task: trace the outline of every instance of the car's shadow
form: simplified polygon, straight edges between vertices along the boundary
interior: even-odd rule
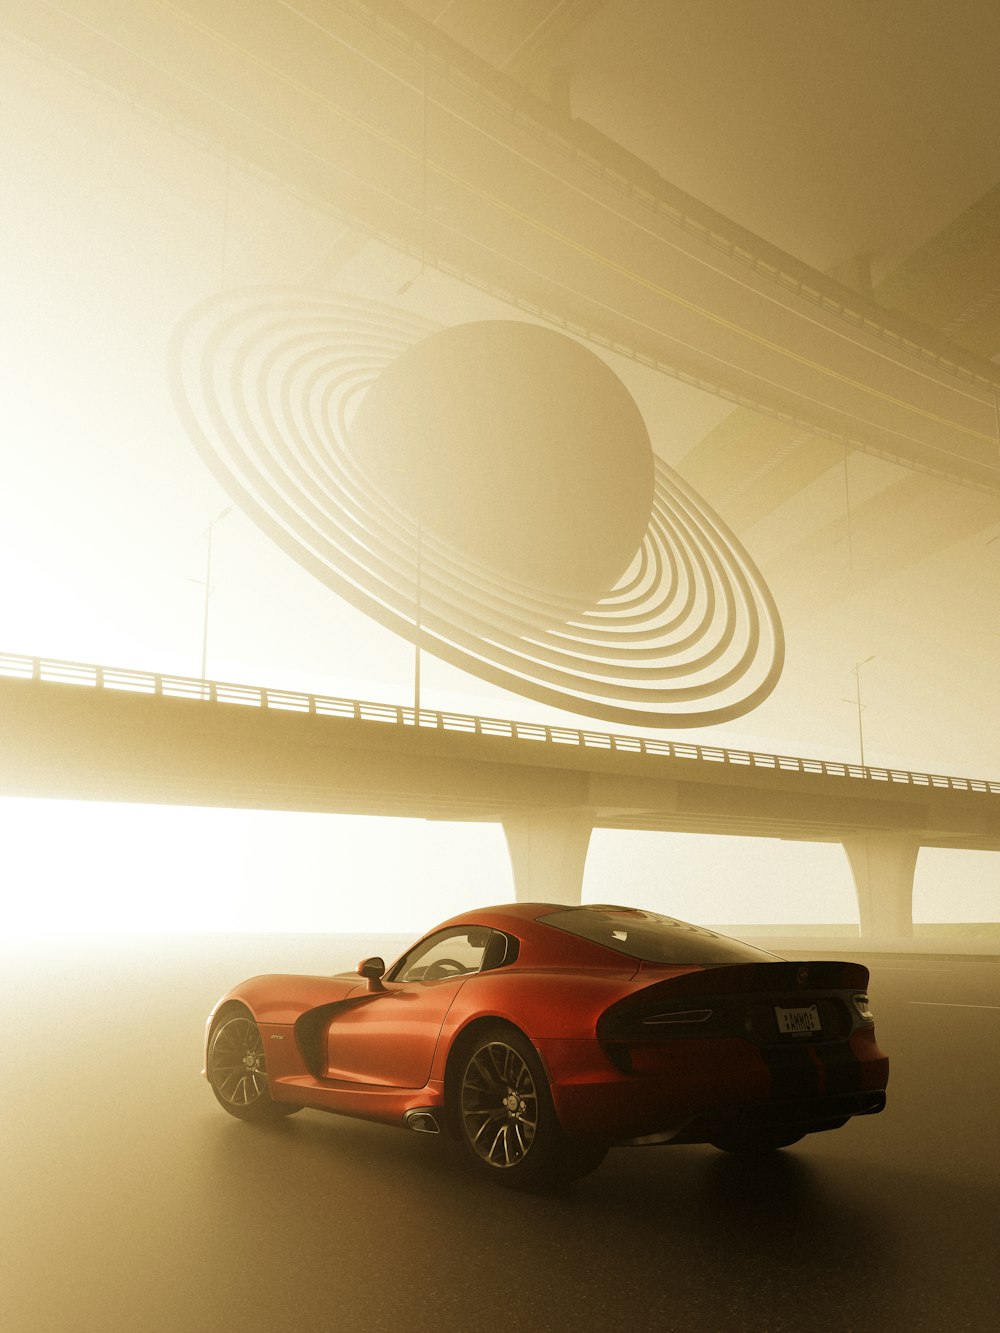
[[[462,1146],[443,1135],[411,1134],[365,1122],[308,1113],[261,1125],[219,1122],[213,1135],[212,1169],[220,1174],[220,1183],[265,1177],[300,1188],[305,1180],[328,1197],[368,1196],[388,1180],[399,1205],[410,1191],[423,1208],[446,1208],[450,1217],[488,1207],[494,1217],[544,1218],[573,1212],[576,1230],[587,1217],[597,1228],[611,1218],[641,1217],[643,1229],[668,1236],[681,1228],[687,1237],[702,1227],[716,1244],[727,1237],[751,1248],[757,1243],[771,1255],[776,1241],[799,1249],[805,1234],[831,1258],[860,1247],[881,1248],[877,1224],[852,1187],[852,1174],[809,1159],[807,1141],[790,1150],[745,1156],[723,1153],[707,1146],[613,1149],[597,1172],[567,1186],[512,1190],[501,1185],[476,1166]]]
[[[327,1232],[343,1234],[358,1280],[386,1283],[399,1294],[432,1266],[436,1284],[468,1285],[472,1271],[480,1298],[509,1301],[508,1285],[529,1287],[545,1317],[537,1327],[566,1328],[566,1300],[579,1312],[586,1291],[607,1328],[614,1328],[615,1292],[650,1312],[648,1328],[832,1329],[921,1327],[919,1290],[913,1283],[914,1255],[925,1247],[920,1229],[898,1206],[907,1185],[891,1167],[870,1162],[863,1167],[846,1139],[835,1151],[804,1141],[791,1149],[757,1157],[739,1157],[700,1146],[612,1150],[599,1170],[568,1188],[533,1192],[505,1189],[478,1171],[458,1144],[356,1121],[307,1113],[275,1126],[259,1127],[214,1121],[202,1153],[216,1200],[241,1247],[285,1250],[291,1242],[320,1263]],[[977,1211],[983,1201],[945,1185],[940,1208],[956,1216]],[[771,1312],[788,1304],[798,1312],[790,1323],[754,1322],[753,1303],[758,1297]],[[657,1323],[652,1314],[670,1303],[689,1322]],[[809,1316],[831,1305],[838,1311],[833,1323]],[[392,1268],[367,1256],[383,1254],[389,1236]]]

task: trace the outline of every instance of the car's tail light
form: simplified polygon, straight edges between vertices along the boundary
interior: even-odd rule
[[[645,1016],[642,1020],[642,1027],[654,1027],[659,1025],[698,1024],[706,1022],[712,1015],[712,1009],[696,1009],[698,1010],[666,1011]]]
[[[863,993],[857,993],[852,997],[854,1005],[859,1015],[864,1022],[870,1023],[874,1023],[874,1016],[869,1006],[869,998],[867,994]]]
[[[699,1038],[720,1035],[715,1009],[676,1005],[668,1006],[661,1000],[659,1005],[608,1011],[598,1022],[598,1037],[612,1061],[623,1073],[654,1072],[670,1039]]]

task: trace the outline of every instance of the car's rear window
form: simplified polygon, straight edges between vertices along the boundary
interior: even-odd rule
[[[538,917],[540,922],[641,961],[664,964],[693,964],[708,966],[771,960],[776,956],[744,943],[715,933],[707,929],[645,910],[608,905],[561,909]]]

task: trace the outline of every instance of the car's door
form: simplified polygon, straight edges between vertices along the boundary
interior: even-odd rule
[[[490,933],[487,928],[466,926],[438,932],[419,943],[397,964],[384,982],[385,992],[366,995],[363,1003],[351,1003],[333,1014],[327,1032],[327,1077],[391,1087],[420,1088],[427,1082],[438,1037],[447,1012],[469,977],[480,970]]]

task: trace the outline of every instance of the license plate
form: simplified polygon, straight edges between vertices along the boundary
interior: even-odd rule
[[[797,1007],[787,1007],[775,1006],[775,1012],[779,1032],[786,1034],[807,1034],[821,1031],[821,1025],[818,1010],[816,1005]]]

